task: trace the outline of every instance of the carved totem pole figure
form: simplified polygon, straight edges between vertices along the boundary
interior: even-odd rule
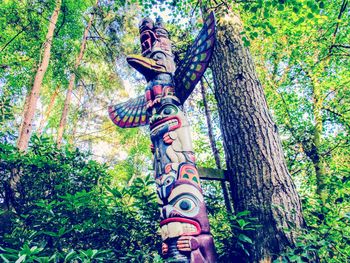
[[[154,157],[155,180],[157,185],[158,202],[161,208],[161,234],[163,242],[162,251],[164,258],[172,262],[216,262],[213,239],[210,233],[209,223],[198,173],[195,163],[195,158],[192,145],[189,122],[184,114],[182,105],[194,88],[206,70],[213,50],[215,39],[215,24],[214,15],[212,12],[205,22],[203,28],[177,69],[175,65],[168,32],[164,27],[161,18],[157,19],[155,23],[149,18],[143,19],[140,24],[140,37],[142,49],[142,55],[133,55],[126,58],[129,64],[145,76],[148,83],[145,95],[108,108],[110,117],[117,126],[124,128],[136,127],[149,124],[152,143],[151,147]]]

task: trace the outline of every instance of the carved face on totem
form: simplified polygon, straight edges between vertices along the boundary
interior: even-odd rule
[[[179,128],[184,124],[184,125],[188,124],[186,120],[183,115],[183,114],[178,105],[171,101],[167,101],[162,98],[162,102],[152,108],[152,114],[150,118],[150,124],[151,136],[157,136],[159,132],[163,130],[167,132],[173,131]]]
[[[161,212],[161,231],[162,239],[165,240],[171,238],[182,236],[196,236],[205,233],[209,233],[209,223],[207,215],[202,192],[199,187],[188,180],[181,179],[176,181],[173,189],[168,197],[162,205]]]

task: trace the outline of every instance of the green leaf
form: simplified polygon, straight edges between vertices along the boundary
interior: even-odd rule
[[[5,257],[3,254],[0,254],[0,257],[3,259],[4,263],[10,263],[10,261],[6,258]]]
[[[65,263],[68,262],[69,262],[75,257],[77,253],[73,250],[71,250],[66,256],[64,260]]]
[[[270,14],[268,10],[264,10],[264,11],[263,15],[265,19],[268,19],[270,16]]]
[[[278,11],[283,11],[284,10],[284,6],[285,5],[281,4],[277,6]]]
[[[237,222],[241,228],[242,230],[244,227],[245,226],[250,223],[248,222],[247,222],[243,219],[238,219]]]
[[[296,22],[297,25],[299,25],[305,21],[305,18],[304,17],[300,17]]]
[[[258,9],[257,6],[252,6],[250,9],[251,12],[256,13]]]
[[[294,6],[293,8],[293,12],[297,14],[299,13],[300,9],[299,8]]]
[[[307,16],[307,18],[312,19],[314,16],[314,14],[312,13],[308,13]]]
[[[258,33],[256,32],[252,32],[251,36],[253,39],[258,37]]]
[[[249,47],[250,45],[250,41],[244,36],[243,35],[242,39],[244,43],[244,46]]]
[[[239,234],[238,239],[244,242],[248,243],[253,244],[253,241],[247,236],[243,234]]]
[[[238,217],[240,217],[250,215],[250,211],[246,210],[244,211],[239,212],[235,215]]]
[[[16,261],[15,263],[20,263],[25,261],[27,255],[21,255]]]

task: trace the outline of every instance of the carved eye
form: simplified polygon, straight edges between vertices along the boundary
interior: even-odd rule
[[[192,205],[191,201],[187,200],[183,200],[179,203],[179,207],[183,210],[188,211],[186,210],[191,210],[192,206]]]
[[[164,108],[164,114],[169,115],[171,113],[171,109],[170,108],[166,108],[165,110]]]
[[[167,186],[171,184],[175,181],[175,178],[172,176],[170,176],[165,180],[164,185]]]
[[[196,204],[195,203],[192,199],[188,198],[185,197],[178,200],[174,206],[176,207],[174,208],[181,210],[185,212],[191,212],[196,208]]]
[[[158,52],[152,56],[152,59],[157,60],[155,61],[165,59],[165,55],[161,52]]]
[[[162,114],[165,115],[171,115],[176,113],[177,111],[175,107],[171,106],[167,106],[163,109]]]

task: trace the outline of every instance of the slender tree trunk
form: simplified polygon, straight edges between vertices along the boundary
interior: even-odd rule
[[[323,100],[321,92],[321,87],[319,81],[311,71],[303,68],[302,63],[299,63],[302,69],[309,78],[312,86],[312,97],[313,103],[312,108],[313,112],[314,124],[312,136],[310,140],[306,140],[303,142],[303,149],[306,155],[312,162],[315,170],[316,180],[316,192],[324,204],[328,195],[326,188],[326,165],[322,157],[321,149],[322,141],[323,118],[322,117]],[[329,58],[328,58],[320,63],[320,68],[325,68],[329,62]]]
[[[41,135],[44,125],[47,121],[55,104],[55,102],[59,92],[59,87],[58,85],[56,89],[51,96],[49,104],[47,109],[42,119],[41,120],[38,128],[37,131],[38,134]]]
[[[61,145],[64,132],[66,126],[69,108],[71,101],[72,92],[75,82],[76,76],[75,72],[78,68],[83,57],[86,46],[87,38],[89,31],[90,28],[94,19],[95,14],[93,13],[92,13],[89,21],[88,24],[85,29],[84,32],[81,45],[79,54],[77,58],[74,66],[74,70],[71,74],[65,100],[64,106],[61,117],[59,126],[58,130],[57,139],[58,148]],[[97,0],[96,5],[96,7],[98,2]]]
[[[71,77],[70,78],[69,85],[66,94],[66,96],[59,125],[57,137],[57,143],[59,148],[62,142],[63,135],[67,120],[68,112],[71,101],[72,92],[75,80],[75,73],[72,73]]]
[[[326,177],[325,164],[321,155],[320,149],[321,147],[322,137],[321,139],[322,133],[323,120],[322,117],[322,101],[321,97],[320,88],[318,81],[312,78],[313,90],[312,88],[313,94],[313,111],[315,124],[314,129],[313,135],[312,146],[310,157],[314,165],[316,177],[316,191],[319,196],[324,203],[327,196],[325,189],[326,181],[325,183]]]
[[[262,86],[257,77],[254,64],[249,51],[244,45],[240,34],[243,30],[241,21],[239,16],[228,10],[229,14],[222,14],[218,22],[217,42],[212,62],[212,66],[215,88],[215,96],[217,101],[221,127],[223,136],[227,167],[231,176],[230,181],[235,212],[249,210],[262,226],[249,234],[253,242],[249,250],[250,254],[249,259],[238,259],[234,262],[269,262],[288,246],[293,246],[296,240],[297,232],[295,228],[302,228],[304,224],[300,201],[295,186],[287,169],[277,129],[270,115]]]
[[[29,91],[28,90],[25,97],[25,101],[24,102],[22,115],[21,118],[22,116],[22,121],[20,125],[19,130],[20,132],[23,128],[24,122],[23,122],[25,114],[28,110],[29,103],[31,95],[31,92]]]
[[[44,49],[42,61],[39,65],[34,81],[28,101],[27,105],[24,110],[24,116],[19,134],[19,138],[17,144],[18,150],[24,151],[27,149],[31,134],[32,128],[32,124],[38,100],[43,79],[49,64],[51,47],[52,46],[53,36],[58,17],[60,12],[61,4],[61,0],[56,0],[56,6],[51,17],[44,45]]]
[[[217,147],[215,138],[213,133],[213,129],[211,120],[211,116],[207,101],[205,87],[203,80],[202,78],[200,84],[203,102],[205,113],[207,123],[209,140],[217,169],[222,169],[219,153],[219,151]],[[229,213],[232,213],[232,210],[226,185],[226,181],[221,181],[221,186],[223,190],[223,195],[226,208]]]
[[[73,126],[72,133],[70,137],[69,138],[69,144],[73,145],[75,141],[75,138],[78,126],[78,123],[80,115],[80,108],[81,106],[81,111],[84,112],[85,108],[84,109],[84,104],[80,104],[76,114],[74,117],[72,122]],[[80,103],[82,96],[83,98],[84,90],[84,89],[82,85],[78,93],[78,100]]]

